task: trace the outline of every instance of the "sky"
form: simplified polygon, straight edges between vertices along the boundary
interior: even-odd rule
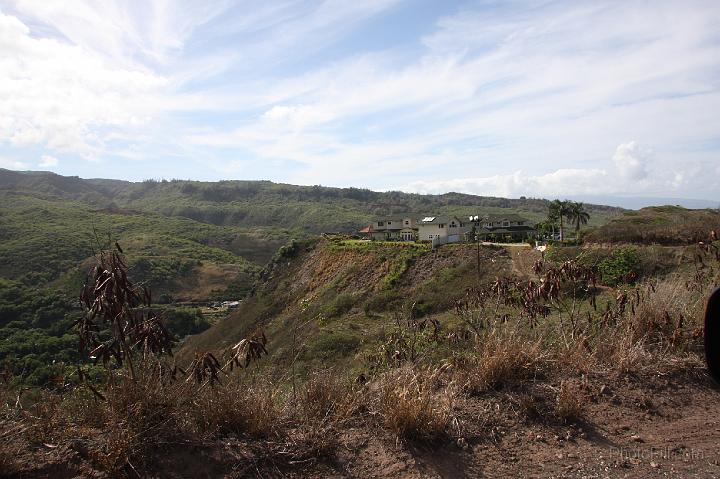
[[[426,193],[460,192],[508,197],[531,196],[625,195],[720,199],[720,2],[716,0],[652,1],[467,1],[433,0],[221,1],[0,0],[0,167],[18,170],[46,170],[66,175],[127,179],[264,179],[295,184],[341,186]]]

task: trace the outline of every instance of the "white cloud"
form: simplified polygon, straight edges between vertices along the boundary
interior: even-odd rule
[[[403,191],[430,194],[440,194],[448,192],[457,192],[487,196],[516,197],[524,195],[545,197],[578,194],[594,194],[607,193],[608,175],[606,171],[598,169],[560,169],[553,172],[541,175],[529,175],[522,171],[517,171],[511,174],[440,181],[429,181],[419,180],[397,188]]]
[[[687,163],[682,170],[661,168],[649,161],[650,150],[633,141],[629,141],[618,146],[613,156],[614,168],[609,169],[589,168],[556,169],[550,172],[538,174],[529,174],[521,170],[513,173],[481,177],[470,176],[463,178],[432,180],[418,180],[392,188],[408,192],[439,194],[452,191],[471,194],[510,197],[528,196],[535,197],[562,197],[568,195],[611,195],[626,196],[631,195],[678,196],[683,189],[698,185],[707,184],[707,170],[696,162]],[[708,190],[703,190],[687,197],[712,197]]]
[[[613,156],[613,160],[620,176],[626,179],[639,181],[648,177],[648,160],[649,152],[645,149],[641,148],[635,141],[629,141],[618,146]]]
[[[25,162],[20,161],[7,158],[0,157],[0,168],[3,168],[13,170],[29,170],[29,164]]]
[[[506,195],[622,190],[644,195],[657,192],[720,194],[712,175],[697,173],[716,169],[719,148],[702,150],[692,145],[706,144],[720,132],[720,88],[717,72],[720,49],[716,32],[720,3],[707,0],[640,2],[501,2],[489,9],[486,2],[455,8],[422,38],[381,49],[343,36],[367,20],[400,4],[397,0],[297,2],[149,0],[141,5],[108,0],[55,2],[7,0],[0,19],[0,142],[15,148],[42,145],[50,152],[69,151],[92,157],[147,159],[152,156],[202,162],[219,175],[254,174],[297,183],[367,186],[382,189],[398,185],[438,192],[445,188]],[[402,25],[404,39],[417,24]],[[262,170],[267,164],[292,166]]]
[[[58,165],[59,161],[58,159],[52,156],[48,155],[43,155],[41,156],[41,160],[38,165],[38,166],[43,168],[54,167]]]
[[[191,144],[239,148],[251,158],[295,161],[304,164],[287,180],[313,183],[370,185],[383,189],[397,184],[396,175],[417,178],[404,184],[427,185],[430,177],[460,178],[467,170],[476,181],[473,187],[518,192],[516,177],[535,185],[540,182],[578,190],[577,181],[593,190],[614,188],[620,175],[626,188],[633,179],[636,194],[666,187],[689,188],[693,182],[717,190],[706,177],[684,174],[682,183],[662,173],[650,178],[649,153],[636,142],[618,144],[629,137],[654,146],[652,160],[657,171],[675,170],[693,162],[709,164],[706,155],[683,151],[683,146],[716,136],[720,123],[709,104],[720,109],[720,93],[714,72],[720,55],[711,18],[720,18],[718,4],[696,1],[693,8],[661,1],[650,10],[638,2],[600,2],[572,8],[550,3],[531,9],[509,7],[475,12],[468,10],[440,21],[435,33],[425,38],[426,52],[410,63],[392,51],[357,56],[259,87],[254,103],[264,111],[254,121],[229,131],[207,131],[190,137]],[[584,180],[606,171],[608,186]]]
[[[27,26],[14,17],[0,13],[0,108],[3,118],[0,128],[0,141],[7,141],[13,146],[41,145],[53,150],[77,153],[91,158],[104,148],[98,132],[100,128],[130,128],[145,124],[154,113],[152,97],[167,83],[165,79],[143,69],[116,68],[97,55],[78,46],[66,44],[54,39],[34,37]]]

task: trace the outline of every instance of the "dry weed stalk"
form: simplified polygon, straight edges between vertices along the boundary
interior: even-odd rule
[[[98,263],[91,271],[81,290],[80,301],[86,312],[74,325],[79,337],[79,349],[95,362],[100,361],[107,367],[113,358],[119,366],[127,365],[131,378],[136,377],[132,350],[137,349],[145,353],[159,356],[172,354],[173,338],[160,319],[151,309],[151,292],[146,286],[133,284],[128,278],[127,268],[122,251],[116,242],[116,250],[102,250],[97,258]]]

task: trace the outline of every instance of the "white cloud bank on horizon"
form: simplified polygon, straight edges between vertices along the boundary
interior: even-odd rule
[[[38,164],[39,167],[44,168],[56,167],[59,163],[58,159],[52,156],[48,155],[42,155],[41,158],[40,162]]]
[[[398,186],[392,189],[408,192],[427,194],[438,194],[453,192],[490,196],[507,197],[516,198],[520,196],[555,197],[578,195],[614,195],[625,196],[634,191],[650,191],[655,194],[668,196],[666,192],[676,190],[686,179],[683,174],[676,171],[656,171],[651,169],[651,153],[633,140],[618,145],[612,158],[615,166],[613,170],[599,169],[561,169],[538,175],[532,175],[520,170],[511,174],[433,181],[421,180]]]
[[[0,168],[4,168],[14,170],[28,170],[30,166],[24,162],[12,159],[0,157]]]

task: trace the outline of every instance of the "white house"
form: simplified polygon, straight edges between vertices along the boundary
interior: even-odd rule
[[[462,235],[467,231],[467,225],[456,216],[445,217],[435,216],[428,216],[418,222],[418,236],[421,241],[431,241],[435,239],[446,243],[458,242],[462,240]]]
[[[377,220],[369,227],[368,232],[373,239],[380,240],[409,241],[414,241],[417,236],[417,221],[413,218],[406,217],[402,218],[385,218]]]

